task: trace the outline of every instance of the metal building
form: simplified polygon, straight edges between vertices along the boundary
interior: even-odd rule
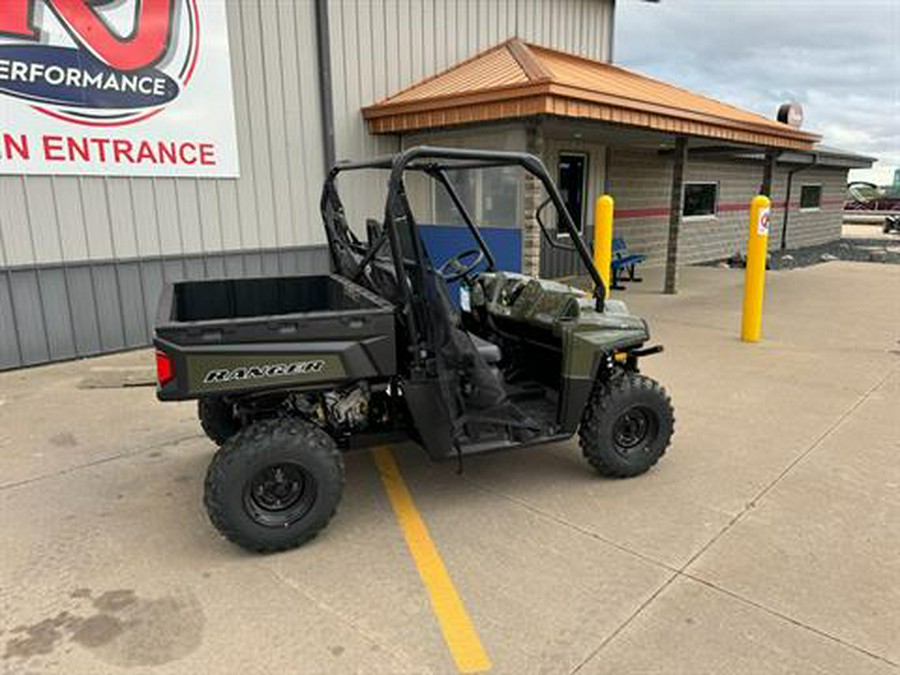
[[[325,170],[336,160],[387,154],[420,142],[526,150],[537,153],[565,186],[586,237],[592,237],[592,200],[605,190],[617,198],[617,229],[653,263],[684,264],[727,255],[742,243],[746,204],[761,184],[773,196],[775,225],[787,247],[832,240],[840,235],[840,204],[848,167],[871,165],[871,159],[819,146],[817,135],[611,66],[615,0],[177,0],[163,4],[165,17],[149,17],[149,2],[96,3],[83,13],[46,9],[50,0],[3,0],[0,12],[0,370],[147,345],[162,284],[175,280],[322,271],[328,264],[317,204]],[[500,174],[471,187],[475,212],[486,217],[488,240],[508,266],[553,277],[573,273],[572,259],[541,245],[533,220],[539,193]],[[424,211],[422,234],[434,258],[456,245],[460,227],[443,227],[440,200],[410,185],[410,196]],[[384,184],[373,177],[343,190],[351,224],[382,215]]]

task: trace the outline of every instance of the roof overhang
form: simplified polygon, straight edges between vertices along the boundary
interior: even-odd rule
[[[844,169],[859,168],[870,168],[878,159],[827,147],[817,146],[811,150],[805,151],[788,150],[778,154],[777,161],[782,164],[811,165]],[[764,161],[764,154],[760,153],[732,152],[734,158]]]
[[[580,119],[653,130],[669,134],[693,136],[751,145],[809,151],[821,137],[612,65],[538,47],[533,47],[514,38],[363,110],[370,132],[377,134],[392,134],[486,122],[544,116]]]

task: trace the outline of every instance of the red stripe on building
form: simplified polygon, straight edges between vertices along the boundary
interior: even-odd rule
[[[623,219],[634,218],[665,217],[669,215],[669,208],[648,208],[646,209],[616,209],[614,213],[614,217]]]
[[[718,205],[717,212],[725,212],[748,211],[750,207],[749,201],[748,203],[721,203]]]
[[[618,219],[651,218],[669,217],[670,210],[664,206],[655,208],[621,209],[615,209],[614,217]],[[720,213],[737,212],[748,212],[751,204],[747,203],[720,203],[717,207],[716,216]],[[820,206],[844,204],[844,198],[838,198],[821,199]],[[784,202],[773,201],[772,206],[773,211],[784,210]],[[799,201],[791,203],[790,210],[801,210]]]

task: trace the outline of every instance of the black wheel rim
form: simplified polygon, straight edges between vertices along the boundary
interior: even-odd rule
[[[659,426],[658,420],[653,411],[644,406],[637,405],[626,409],[618,417],[613,426],[613,439],[620,454],[626,455],[644,450],[653,440],[657,434]]]
[[[311,510],[316,498],[317,484],[315,479],[308,471],[298,464],[292,463],[278,463],[266,467],[257,472],[246,485],[244,493],[244,506],[247,513],[254,522],[267,527],[288,527],[302,518]]]

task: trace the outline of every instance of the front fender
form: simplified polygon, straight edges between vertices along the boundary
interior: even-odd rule
[[[558,415],[558,422],[565,432],[572,433],[576,430],[597,378],[607,377],[613,366],[615,354],[639,348],[649,340],[649,331],[645,320],[629,315],[608,316],[598,315],[603,320],[595,320],[588,323],[580,322],[563,332],[563,367]]]

